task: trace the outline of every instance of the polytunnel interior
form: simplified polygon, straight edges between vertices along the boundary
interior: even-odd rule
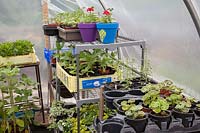
[[[199,76],[200,70],[200,64],[199,60],[200,56],[200,41],[197,27],[200,22],[200,0],[181,0],[177,1],[171,0],[156,0],[152,1],[146,0],[122,0],[51,0],[20,0],[16,1],[10,0],[0,0],[0,43],[23,39],[30,40],[34,45],[36,54],[40,61],[40,72],[44,107],[49,109],[51,105],[49,102],[51,98],[49,92],[49,66],[44,56],[44,52],[46,40],[42,26],[46,23],[44,20],[44,4],[48,4],[48,15],[49,21],[59,13],[68,11],[71,12],[80,8],[93,6],[95,10],[98,14],[102,13],[104,9],[113,8],[112,14],[114,19],[120,24],[118,35],[135,40],[144,40],[146,43],[147,57],[150,64],[151,72],[150,77],[159,82],[166,80],[171,80],[176,85],[184,89],[184,93],[197,99],[200,100],[200,80]],[[119,49],[121,53],[121,57],[126,63],[126,59],[133,59],[136,66],[139,68],[141,63],[141,47],[124,47]],[[192,5],[196,15],[196,24],[184,1],[188,1]],[[51,49],[56,48],[56,36],[48,36]],[[26,73],[34,79],[35,79],[35,71],[30,68],[23,68],[22,71]],[[52,72],[55,78],[56,69]],[[36,95],[37,91],[33,93]]]

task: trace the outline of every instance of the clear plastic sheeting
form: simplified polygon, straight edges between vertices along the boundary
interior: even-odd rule
[[[196,30],[192,20],[183,2],[184,1],[164,0],[157,0],[153,1],[145,0],[136,0],[132,1],[128,0],[101,0],[107,8],[114,7],[113,15],[120,24],[120,33],[121,35],[135,39],[145,39],[147,42],[148,54],[153,70],[153,77],[158,80],[171,79],[177,84],[183,87],[187,93],[197,98],[200,98],[200,84],[199,80],[200,66],[200,62],[198,61],[200,57],[200,41]],[[82,0],[78,0],[78,2],[85,6],[89,6],[93,4]],[[128,53],[132,53],[133,51],[127,48]]]
[[[49,17],[51,18],[57,14],[58,13],[67,11],[71,12],[69,11],[73,11],[78,8],[79,8],[77,4],[76,0],[49,0],[48,3],[49,13]]]

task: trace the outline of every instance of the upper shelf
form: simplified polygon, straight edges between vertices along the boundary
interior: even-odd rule
[[[107,44],[96,43],[92,44],[93,43],[79,44],[75,45],[75,53],[78,54],[82,51],[92,49],[109,49],[111,51],[115,50],[117,48],[121,47],[136,46],[143,46],[144,48],[145,42],[144,40],[138,40],[136,41],[124,41],[115,43]]]

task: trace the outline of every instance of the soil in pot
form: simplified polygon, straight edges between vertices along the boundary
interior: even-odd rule
[[[182,125],[186,128],[191,127],[193,126],[193,122],[195,118],[195,115],[193,111],[191,110],[187,113],[180,112],[174,109],[173,110],[172,114],[175,119],[180,119],[178,120],[182,121]]]
[[[171,122],[172,120],[171,116],[171,112],[169,111],[165,111],[166,113],[166,115],[160,115],[156,114],[153,112],[152,111],[149,115],[149,119],[150,117],[151,121],[155,122],[155,123],[160,129],[161,130],[168,130]]]
[[[148,118],[146,114],[145,117],[140,119],[133,119],[126,117],[125,118],[125,122],[133,128],[136,132],[137,133],[139,133],[144,132],[148,123]]]
[[[106,106],[111,109],[116,109],[114,105],[113,104],[113,100],[124,96],[126,95],[126,93],[122,91],[116,90],[112,91],[104,91],[103,94],[104,97],[106,102]]]

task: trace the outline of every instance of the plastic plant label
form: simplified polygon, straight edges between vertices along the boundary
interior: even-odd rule
[[[105,36],[106,38],[106,31],[102,29],[100,30],[99,31],[100,39],[103,43]]]
[[[83,80],[82,83],[82,88],[84,89],[99,88],[102,84],[111,82],[112,80],[112,78],[110,77],[106,78],[95,79],[87,80]]]

